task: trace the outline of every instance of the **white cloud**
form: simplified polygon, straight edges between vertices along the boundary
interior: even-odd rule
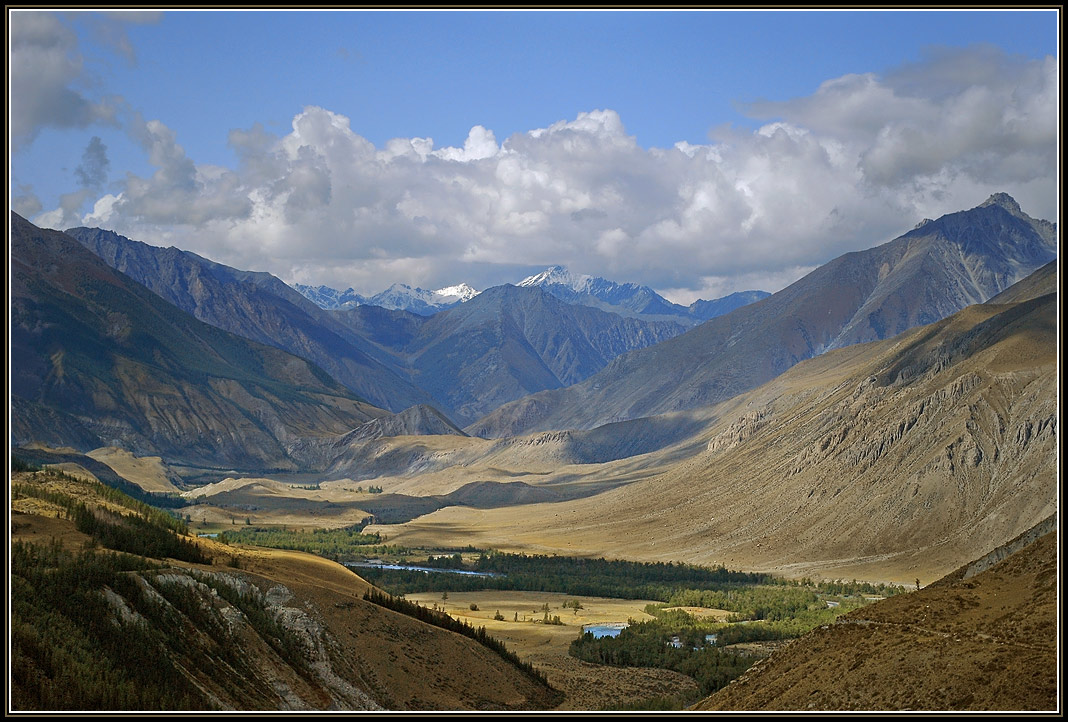
[[[679,144],[669,149],[642,149],[613,110],[595,110],[499,141],[491,130],[475,125],[462,147],[435,148],[432,138],[396,138],[379,149],[352,129],[346,116],[310,105],[293,119],[291,130],[280,138],[258,126],[229,133],[240,166],[233,170],[195,165],[163,123],[138,121],[130,125],[157,170],[148,179],[130,175],[90,213],[128,236],[155,243],[172,243],[237,267],[271,271],[286,279],[375,292],[395,281],[434,288],[465,280],[480,287],[519,279],[529,269],[561,262],[575,270],[672,290],[676,298],[757,288],[774,290],[840,253],[884,242],[911,228],[918,220],[977,205],[994,191],[1012,192],[1031,215],[1051,218],[1056,202],[1056,61],[1025,61],[983,48],[937,54],[884,76],[852,75],[827,81],[811,96],[780,103],[755,103],[750,111],[769,122],[756,130],[717,129],[708,145]]]
[[[75,33],[64,25],[52,12],[18,10],[9,13],[10,25],[10,64],[11,97],[18,100],[11,105],[10,117],[12,137],[17,147],[31,142],[43,127],[83,128],[95,123],[115,124],[116,105],[114,100],[92,100],[77,88],[84,79],[84,68]]]

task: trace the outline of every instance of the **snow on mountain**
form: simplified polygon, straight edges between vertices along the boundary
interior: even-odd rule
[[[516,285],[528,287],[537,286],[567,302],[593,306],[630,316],[663,316],[674,317],[692,324],[699,323],[767,296],[763,291],[747,291],[712,301],[699,301],[687,307],[672,303],[648,286],[632,283],[619,283],[602,278],[588,275],[575,275],[563,266],[554,265],[539,273],[529,276]]]
[[[541,272],[527,277],[515,285],[522,287],[539,287],[567,303],[591,306],[630,317],[651,317],[672,318],[691,325],[699,323],[765,297],[767,293],[760,291],[747,291],[711,301],[699,301],[687,307],[672,303],[648,286],[632,283],[620,283],[587,274],[577,275],[560,265],[554,265]],[[370,297],[363,297],[350,288],[342,292],[326,286],[308,286],[294,283],[294,288],[321,308],[330,310],[350,308],[361,305],[374,305],[393,310],[402,310],[428,317],[478,296],[479,292],[464,282],[432,291],[396,282],[387,289]]]
[[[325,286],[312,286],[294,283],[292,287],[321,308],[328,310],[347,309],[362,305],[374,305],[393,310],[403,310],[426,316],[467,301],[478,295],[479,291],[464,283],[443,288],[433,291],[412,287],[405,284],[395,283],[387,289],[371,297],[363,297],[351,288],[341,291]]]
[[[564,286],[578,293],[588,292],[589,287],[594,278],[587,274],[576,276],[572,274],[564,266],[554,265],[542,272],[528,277],[516,284],[521,287],[547,286],[552,285]],[[595,279],[603,281],[605,279]]]
[[[452,299],[448,302],[460,301],[458,302],[465,302],[478,295],[481,292],[462,282],[460,284],[439,289],[433,292],[435,295],[446,299]]]
[[[354,291],[351,287],[344,291],[340,291],[323,285],[317,286],[298,284],[292,284],[293,288],[306,298],[325,310],[333,310],[350,308],[368,303],[367,299]]]

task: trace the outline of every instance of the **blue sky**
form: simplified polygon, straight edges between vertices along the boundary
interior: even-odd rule
[[[396,281],[432,288],[465,280],[478,288],[516,280],[552,262],[617,280],[645,282],[681,302],[754,287],[774,291],[837,254],[890,240],[923,218],[980,204],[990,192],[1008,190],[1032,215],[1054,219],[1057,193],[1057,13],[1053,11],[651,12],[233,12],[11,13],[10,171],[13,209],[46,226],[100,225],[155,245],[176,245],[238,267],[271,271],[284,279],[375,292]]]

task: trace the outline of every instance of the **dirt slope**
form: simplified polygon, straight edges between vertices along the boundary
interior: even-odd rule
[[[825,626],[781,649],[724,689],[697,705],[698,710],[963,710],[1056,711],[1058,703],[1057,658],[1057,534],[1051,532],[994,567],[971,578],[932,586],[913,593],[894,597],[844,616],[837,624]]]

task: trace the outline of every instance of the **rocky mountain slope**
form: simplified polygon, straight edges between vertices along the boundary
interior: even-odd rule
[[[66,231],[111,266],[147,287],[159,296],[202,321],[240,336],[287,351],[318,365],[347,388],[376,405],[396,412],[417,404],[433,403],[427,394],[411,385],[402,372],[366,353],[365,343],[330,315],[270,274],[240,271],[176,248],[154,247],[102,229],[76,228]]]
[[[686,561],[791,574],[909,582],[918,577],[928,582],[1033,525],[1056,510],[1057,446],[1056,295],[1050,294],[1018,303],[972,306],[946,319],[877,343],[854,345],[805,361],[766,385],[709,409],[697,454],[692,442],[596,467],[596,480],[623,482],[618,488],[564,504],[475,513],[450,508],[404,525],[381,530],[400,544],[420,541],[423,529],[455,529],[467,543],[490,547],[550,549],[612,557]],[[588,472],[572,466],[567,472],[575,479]],[[687,417],[664,421],[669,428]]]
[[[700,711],[844,710],[901,711],[906,710],[1056,712],[1059,704],[1057,610],[1057,534],[1048,533],[986,571],[966,579],[951,579],[907,595],[899,595],[850,613],[779,650],[749,670],[744,676],[694,707]]]
[[[309,362],[273,347],[258,344],[199,321],[109,266],[66,234],[40,229],[12,214],[12,442],[18,444],[36,441],[85,450],[117,445],[140,456],[156,455],[189,463],[260,468],[292,468],[304,462],[298,454],[302,439],[340,434],[387,412],[365,403]]]
[[[1057,237],[1055,225],[1028,217],[1010,197],[998,193],[978,207],[925,222],[899,238],[866,251],[850,253],[833,260],[770,297],[710,321],[674,339],[617,358],[596,375],[568,389],[541,392],[502,407],[465,430],[475,435],[487,437],[511,436],[535,430],[591,428],[605,423],[717,403],[768,381],[800,361],[847,345],[891,337],[911,327],[938,320],[968,305],[985,301],[1056,257]]]

